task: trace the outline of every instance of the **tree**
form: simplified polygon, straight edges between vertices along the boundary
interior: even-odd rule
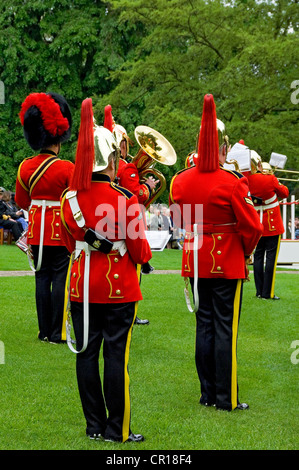
[[[65,96],[72,110],[73,120],[73,129],[71,141],[63,145],[62,158],[74,159],[80,116],[81,101],[85,98],[109,93],[112,85],[108,78],[111,71],[118,69],[126,59],[138,38],[139,31],[134,27],[120,25],[115,27],[115,15],[106,3],[98,0],[11,0],[0,5],[0,79],[5,86],[5,104],[0,104],[0,185],[13,190],[19,163],[25,158],[31,155],[32,150],[26,144],[18,116],[21,104],[27,95],[32,92],[40,92],[55,91]]]
[[[124,63],[120,69],[110,73],[111,80],[116,84],[108,95],[99,99],[100,109],[109,101],[120,123],[133,135],[133,129],[139,124],[151,125],[168,138],[178,153],[178,163],[171,169],[163,167],[162,171],[166,173],[168,181],[174,172],[183,167],[187,154],[195,148],[200,125],[203,97],[205,93],[212,93],[215,99],[218,117],[224,122],[232,144],[243,138],[248,146],[260,153],[264,160],[268,161],[272,151],[288,155],[288,168],[296,167],[297,147],[296,137],[299,115],[299,107],[291,102],[291,83],[297,78],[298,24],[298,1],[233,1],[229,2],[201,0],[151,0],[146,2],[138,0],[113,0],[112,5],[119,13],[119,21],[132,24],[143,24],[146,34],[136,48],[134,57]]]
[[[5,85],[5,104],[0,104],[0,186],[12,186],[18,164],[30,151],[24,140],[18,116],[21,102],[31,91],[55,91],[65,95],[72,108],[74,120],[72,141],[63,147],[63,157],[74,159],[81,102],[87,95],[93,98],[95,116],[98,124],[103,124],[105,106],[110,103],[116,122],[124,126],[133,140],[135,126],[142,124],[152,127],[164,135],[174,147],[178,156],[178,163],[172,167],[156,165],[165,175],[168,183],[175,172],[183,167],[187,154],[195,149],[200,125],[203,97],[205,93],[212,93],[215,99],[218,118],[224,122],[232,144],[243,138],[248,146],[258,152],[267,162],[272,151],[288,155],[287,168],[296,168],[299,104],[291,98],[293,92],[292,83],[299,79],[297,62],[299,17],[298,0],[146,0],[113,0],[109,1],[89,0],[11,0],[0,6],[0,79]],[[135,145],[131,150],[134,155],[138,150]],[[167,191],[162,200],[167,201]]]

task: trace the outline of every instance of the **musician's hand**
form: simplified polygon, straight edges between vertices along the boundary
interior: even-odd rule
[[[155,179],[151,176],[145,180],[145,183],[149,186],[151,190],[155,188],[156,184],[160,181],[158,180],[153,180]]]

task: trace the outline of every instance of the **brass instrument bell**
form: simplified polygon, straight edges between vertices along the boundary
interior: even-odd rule
[[[155,163],[157,162],[163,165],[170,166],[176,164],[177,156],[175,150],[166,138],[158,132],[150,127],[141,125],[136,127],[135,132],[135,137],[140,148],[135,157],[131,157],[133,162],[137,168],[140,180],[144,179],[148,175],[152,175],[158,179],[160,183],[158,187],[152,190],[152,194],[148,201],[146,202],[145,207],[147,207],[163,193],[166,188],[166,181],[164,175],[159,171],[154,168]]]

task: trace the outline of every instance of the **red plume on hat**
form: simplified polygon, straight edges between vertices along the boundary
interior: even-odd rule
[[[89,97],[82,102],[81,109],[81,119],[76,154],[75,166],[70,187],[73,190],[80,190],[89,189],[91,185],[91,179],[95,156],[94,143],[94,129],[93,131],[94,124],[93,119],[92,100]]]
[[[42,117],[45,129],[53,136],[62,135],[69,127],[69,123],[67,118],[62,115],[61,110],[58,103],[48,94],[42,93],[32,93],[26,98],[21,107],[20,117],[21,123],[24,126],[24,118],[27,110],[33,106],[35,106],[40,110]]]
[[[219,167],[219,149],[217,125],[216,108],[212,94],[207,94],[204,98],[202,118],[199,138],[198,147],[198,153],[200,156],[196,164],[199,171],[204,172],[211,172],[217,170]]]
[[[104,113],[104,122],[103,126],[112,132],[113,132],[115,125],[115,123],[112,114],[112,109],[111,105],[107,105],[105,108]]]
[[[57,93],[52,92],[50,93],[30,93],[21,105],[20,118],[23,128],[25,137],[29,145],[35,150],[47,147],[56,144],[61,143],[69,139],[71,134],[72,119],[70,110],[67,102],[65,98]]]
[[[240,141],[239,139],[239,144],[245,145],[244,141],[242,138]]]

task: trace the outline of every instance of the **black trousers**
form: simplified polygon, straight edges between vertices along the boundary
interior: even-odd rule
[[[41,269],[35,273],[36,302],[39,330],[39,338],[43,340],[46,338],[50,341],[57,342],[67,339],[61,335],[64,327],[63,321],[65,285],[69,262],[69,253],[65,246],[44,246]],[[34,245],[32,248],[35,266],[37,265],[39,246]]]
[[[265,298],[273,298],[274,292],[276,269],[277,260],[279,252],[281,235],[277,235],[275,236],[269,236],[261,237],[257,245],[254,255],[254,260],[253,264],[254,272],[254,277],[256,289],[256,295]]]
[[[131,415],[129,387],[128,363],[132,329],[136,314],[135,302],[127,303],[89,304],[89,342],[85,351],[76,355],[76,367],[78,387],[83,410],[87,425],[86,430],[87,435],[101,434],[106,438],[123,442],[127,440],[130,433],[130,421]],[[73,325],[76,338],[76,347],[78,351],[82,348],[83,336],[83,303],[71,302],[71,312]],[[104,364],[103,375],[103,390],[99,368],[99,355],[102,343]],[[107,416],[106,407],[108,412]]]
[[[201,402],[213,404],[220,408],[232,410],[238,405],[237,364],[237,337],[242,298],[242,280],[232,279],[221,279],[198,279],[199,308],[196,314],[196,340],[195,359],[197,371],[201,386]],[[190,280],[193,289],[193,279]]]
[[[18,239],[21,235],[23,231],[22,224],[19,222],[18,221],[14,222],[10,220],[2,220],[0,223],[0,224],[4,229],[11,230],[13,234],[15,241],[19,240]]]

